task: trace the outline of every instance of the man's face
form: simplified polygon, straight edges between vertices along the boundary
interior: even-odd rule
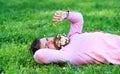
[[[40,45],[41,43],[40,47],[43,48],[56,49],[54,43],[54,38],[52,37],[50,38],[44,38],[40,39]]]

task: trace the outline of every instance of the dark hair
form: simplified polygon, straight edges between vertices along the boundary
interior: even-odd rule
[[[29,48],[31,54],[34,55],[35,52],[39,49],[40,49],[40,40],[41,39],[37,38],[36,39],[35,38],[30,46],[30,50]]]

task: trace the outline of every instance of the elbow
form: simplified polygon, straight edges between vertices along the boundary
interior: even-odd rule
[[[80,22],[82,25],[84,22],[83,15],[80,13],[78,13],[78,19],[77,17],[75,22]]]
[[[80,22],[82,25],[84,21],[83,16],[81,13],[77,12],[69,12],[69,15],[67,19],[73,24]]]
[[[35,61],[36,62],[42,64],[44,63],[42,58],[38,52],[36,52],[33,57]]]

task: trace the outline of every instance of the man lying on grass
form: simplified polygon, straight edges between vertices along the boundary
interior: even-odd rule
[[[53,21],[59,22],[65,19],[70,21],[71,23],[70,30],[67,36],[65,35],[59,35],[54,37],[48,38],[35,39],[31,45],[30,50],[31,51],[36,62],[40,63],[41,64],[46,64],[54,62],[54,63],[63,62],[69,62],[74,65],[92,64],[103,64],[101,63],[110,64],[108,63],[116,64],[120,64],[120,36],[118,35],[111,34],[100,32],[88,32],[82,33],[83,21],[84,23],[82,14],[77,12],[71,11],[56,11],[53,18]]]

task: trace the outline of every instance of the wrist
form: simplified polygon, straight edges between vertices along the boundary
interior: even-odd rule
[[[66,15],[65,19],[67,19],[69,15],[69,11],[70,10],[66,11]]]
[[[61,20],[63,20],[67,18],[68,14],[68,12],[66,11],[62,11],[61,14]]]

